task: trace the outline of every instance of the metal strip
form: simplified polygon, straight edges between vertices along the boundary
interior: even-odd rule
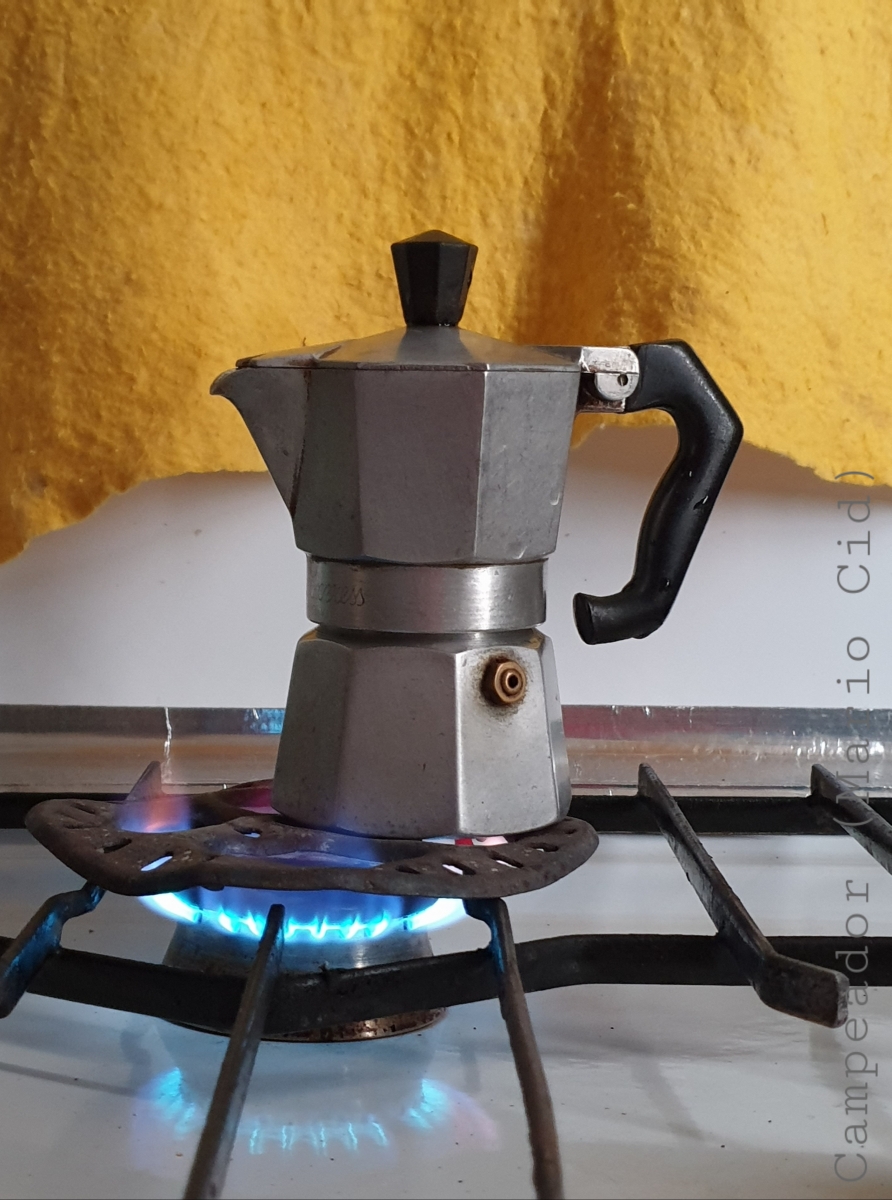
[[[533,1162],[533,1183],[538,1200],[563,1200],[564,1195],[560,1151],[550,1091],[532,1026],[517,958],[508,910],[504,900],[464,901],[468,915],[485,922],[491,933],[490,949],[496,970],[500,1007],[507,1029],[523,1098]]]
[[[241,1002],[184,1193],[184,1200],[216,1200],[222,1191],[257,1052],[272,998],[282,954],[284,907],[277,904],[270,908],[255,958],[246,981]]]
[[[8,1016],[12,1011],[46,961],[59,947],[63,928],[68,919],[91,912],[105,893],[99,886],[88,883],[78,890],[56,895],[47,900],[24,927],[17,937],[8,943],[0,959],[0,1018]]]
[[[606,794],[635,794],[638,762],[648,760],[670,787],[693,795],[809,793],[803,763],[819,762],[843,773],[852,768],[845,756],[854,741],[870,748],[871,795],[892,793],[892,710],[707,707],[564,706],[563,713],[573,785]],[[191,791],[272,777],[283,718],[283,709],[145,708],[32,705],[0,705],[0,792],[39,792],[47,795],[126,794],[148,761],[162,758],[165,785]]]
[[[719,870],[676,803],[654,771],[643,763],[639,771],[639,797],[647,804],[723,941],[763,1003],[776,1010],[832,1028],[841,1026],[847,1018],[848,979],[843,974],[786,957],[777,953],[765,937]]]
[[[413,565],[332,561],[307,556],[307,614],[309,621],[340,630],[410,634],[455,635],[473,631],[515,631],[538,625],[545,619],[544,560],[490,565]]]
[[[869,747],[871,794],[888,794],[892,788],[892,713],[889,709],[821,708],[574,706],[562,708],[574,789],[589,788],[602,792],[634,794],[638,764],[646,760],[670,788],[689,794],[787,793],[808,795],[806,765],[817,762],[842,773],[853,770],[846,756],[854,742]]]

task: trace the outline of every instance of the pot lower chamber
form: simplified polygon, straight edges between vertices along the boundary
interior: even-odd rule
[[[296,652],[274,784],[273,803],[278,810],[310,824],[383,837],[489,836],[548,826],[568,812],[570,785],[553,651],[549,639],[533,627],[545,617],[543,562],[460,567],[437,567],[339,563],[309,559],[308,616],[320,626],[300,640]]]

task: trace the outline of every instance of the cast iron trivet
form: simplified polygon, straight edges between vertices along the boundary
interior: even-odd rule
[[[593,854],[599,841],[593,828],[586,822],[568,817],[544,829],[509,837],[504,844],[490,846],[364,837],[300,826],[279,815],[249,812],[236,808],[219,795],[201,797],[201,824],[189,829],[166,832],[145,832],[121,827],[122,804],[90,799],[49,799],[29,810],[25,824],[33,836],[76,873],[109,890],[130,896],[159,894],[199,887],[213,889],[228,887],[305,891],[342,890],[373,894],[447,898],[494,897],[516,895],[548,885],[573,871]],[[152,763],[124,805],[140,790],[153,791],[156,777],[160,793],[160,764]],[[337,865],[318,865],[319,857],[337,861]]]

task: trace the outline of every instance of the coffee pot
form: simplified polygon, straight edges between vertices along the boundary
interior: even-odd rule
[[[642,525],[632,580],[616,595],[574,597],[577,631],[589,645],[649,635],[666,620],[741,438],[741,422],[691,349],[680,341],[612,348],[520,346],[459,328],[478,248],[439,231],[430,231],[391,246],[406,327],[365,338],[242,359],[211,386],[238,408],[291,514],[297,546],[307,554],[307,614],[316,625],[297,645],[275,774],[272,804],[298,823],[370,836],[412,838],[493,836],[546,827],[568,813],[571,789],[552,645],[537,627],[545,618],[544,563],[556,546],[573,422],[577,412],[667,411],[678,426],[678,452],[653,494]]]

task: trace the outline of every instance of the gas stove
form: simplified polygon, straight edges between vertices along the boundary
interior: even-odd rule
[[[565,877],[508,899],[517,955],[502,900],[466,899],[474,919],[458,919],[455,904],[410,928],[431,906],[395,913],[301,913],[287,907],[297,894],[252,892],[247,910],[225,891],[156,892],[152,906],[78,881],[23,829],[4,832],[4,932],[21,936],[3,942],[6,1067],[21,1091],[48,1097],[45,1132],[21,1130],[10,1112],[3,1184],[7,1194],[178,1195],[216,1194],[232,1157],[223,1195],[530,1195],[528,1121],[541,1192],[547,1195],[556,1147],[548,1132],[550,1091],[568,1195],[800,1195],[805,1177],[818,1195],[844,1194],[840,1173],[881,1170],[881,1151],[845,1141],[857,1122],[849,1087],[881,1084],[871,1072],[887,1051],[892,955],[889,805],[881,796],[869,809],[818,763],[809,789],[796,760],[819,745],[825,765],[836,769],[853,734],[851,711],[629,710],[576,708],[565,712],[575,790],[570,820],[601,834],[597,850]],[[8,709],[3,712],[4,761],[21,785],[5,799],[6,825],[116,815],[113,826],[87,824],[94,845],[122,826],[146,825],[146,805],[186,837],[231,822],[272,822],[267,784],[238,787],[247,767],[273,763],[281,712]],[[107,1175],[90,1155],[64,1175],[40,1146],[73,1122],[99,1150]],[[481,846],[434,844],[436,862],[511,857],[511,841]],[[121,780],[160,744],[160,763],[125,800]],[[682,802],[674,802],[651,768],[636,781],[631,745],[655,762]],[[890,713],[868,713],[872,745],[889,746]],[[759,728],[765,752],[753,768],[752,743]],[[749,1077],[745,1103],[733,1096],[743,1073]],[[42,804],[48,790],[69,798]],[[507,1024],[499,1030],[497,995]]]

